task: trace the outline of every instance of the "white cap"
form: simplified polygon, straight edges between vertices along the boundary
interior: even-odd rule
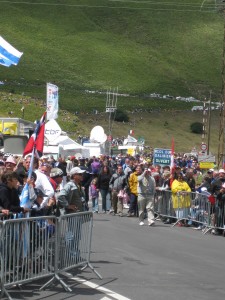
[[[224,169],[220,169],[219,172],[220,173],[225,173],[225,170]]]
[[[45,155],[44,155],[40,158],[43,159],[49,159],[49,157]]]
[[[77,174],[81,174],[85,172],[85,170],[83,170],[78,167],[75,167],[71,169],[70,174],[71,175]]]

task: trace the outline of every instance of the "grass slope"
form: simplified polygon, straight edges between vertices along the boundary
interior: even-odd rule
[[[172,4],[167,1],[145,1],[69,0],[57,1],[53,0],[40,1],[2,2],[0,16],[1,34],[24,54],[18,66],[6,70],[1,68],[1,78],[10,83],[8,87],[20,91],[33,92],[44,98],[44,86],[47,81],[55,82],[61,89],[63,102],[72,101],[73,96],[79,98],[79,91],[86,89],[97,89],[106,90],[111,87],[118,87],[119,91],[134,94],[139,94],[155,92],[177,95],[208,96],[209,89],[218,94],[221,88],[221,80],[220,76],[223,35],[223,20],[220,14],[214,11],[214,1],[206,1],[204,5],[205,9],[200,12],[201,0],[178,0]],[[19,88],[15,82],[22,84]]]
[[[152,111],[134,112],[129,112],[129,123],[113,122],[112,127],[112,134],[114,138],[128,135],[130,129],[134,129],[134,138],[144,137],[146,144],[152,147],[165,148],[170,148],[172,137],[175,139],[175,148],[176,152],[189,152],[194,147],[200,151],[201,141],[202,143],[201,135],[191,133],[190,129],[190,125],[195,122],[201,122],[203,117],[202,112],[193,112],[189,109],[183,110],[173,110],[159,109],[157,105]],[[73,113],[60,109],[57,121],[63,130],[67,131],[71,138],[77,139],[78,135],[85,135],[89,137],[91,130],[94,126],[99,125],[103,127],[106,134],[108,134],[109,130],[108,114],[102,112],[96,115],[84,111],[80,111],[78,117]],[[25,105],[24,118],[27,120],[33,121],[40,118],[46,107],[44,103],[34,98],[12,94],[0,93],[1,105],[1,117],[8,117],[8,112],[13,111],[12,117],[22,117],[21,107]],[[213,111],[211,119],[210,151],[216,155],[218,151],[219,121],[219,111]],[[167,101],[168,105],[172,101]]]
[[[0,79],[6,83],[0,86],[0,92],[12,92],[22,98],[26,95],[34,97],[39,101],[38,108],[46,97],[46,82],[56,83],[60,89],[60,109],[70,111],[72,120],[75,111],[79,111],[82,117],[74,126],[73,132],[77,131],[77,127],[81,127],[80,131],[88,133],[93,123],[86,114],[94,109],[105,111],[106,94],[98,94],[86,93],[85,90],[92,90],[105,91],[109,89],[118,87],[120,93],[128,93],[131,97],[120,97],[118,101],[118,107],[130,111],[136,108],[149,108],[166,110],[173,108],[174,110],[189,109],[193,105],[174,101],[158,100],[146,98],[145,95],[154,92],[165,94],[187,96],[191,95],[201,99],[209,96],[209,91],[212,91],[212,99],[218,101],[221,88],[221,77],[223,38],[223,19],[219,9],[222,2],[207,0],[181,0],[141,1],[120,0],[116,1],[100,0],[51,0],[1,1],[0,20],[1,35],[19,50],[24,52],[20,62],[16,67],[7,68],[0,66]],[[163,124],[165,117],[172,128],[168,135],[175,130],[181,139],[189,129],[189,124],[182,126],[186,121],[185,115],[180,119],[175,117],[170,113],[165,116],[161,112],[154,122],[157,136],[154,144],[166,140],[165,134],[157,120]],[[147,120],[144,126],[139,122],[135,129],[150,142],[149,132],[154,133],[151,125]],[[34,107],[27,108],[29,120],[34,120],[39,112]],[[119,126],[115,135],[126,135],[127,131],[131,125]],[[69,121],[62,117],[63,128],[67,130],[72,126]],[[1,108],[3,115],[12,106],[12,102],[5,110]],[[187,122],[191,124],[192,116],[188,115]],[[179,129],[185,130],[183,134]]]

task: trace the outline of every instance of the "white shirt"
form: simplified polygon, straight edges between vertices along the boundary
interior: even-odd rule
[[[37,178],[35,182],[35,186],[36,188],[41,190],[47,197],[44,197],[43,201],[40,206],[41,208],[46,206],[48,202],[49,198],[52,198],[50,197],[54,196],[54,190],[47,176],[38,170],[34,170],[37,176]]]

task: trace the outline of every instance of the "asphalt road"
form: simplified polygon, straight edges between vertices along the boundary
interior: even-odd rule
[[[139,226],[137,218],[122,217],[99,213],[94,215],[94,223],[92,245],[91,262],[96,271],[100,273],[103,278],[101,281],[89,268],[83,271],[79,269],[69,271],[63,279],[72,289],[71,293],[65,292],[59,283],[42,292],[38,290],[46,280],[38,281],[22,286],[21,290],[14,288],[9,291],[12,298],[17,299],[37,299],[56,300],[60,299],[97,300],[152,300],[193,300],[210,299],[220,300],[225,299],[225,238],[208,234],[204,235],[200,232],[190,228],[178,227],[172,227],[157,221],[155,227]]]

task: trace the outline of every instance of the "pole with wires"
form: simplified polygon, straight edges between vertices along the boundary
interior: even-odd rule
[[[108,137],[109,149],[109,153],[107,154],[111,155],[112,147],[112,129],[113,121],[114,121],[117,108],[117,102],[118,90],[118,86],[116,90],[117,91],[113,90],[111,93],[111,88],[108,92],[107,90],[106,110],[106,114],[107,112],[109,115],[109,120]]]

